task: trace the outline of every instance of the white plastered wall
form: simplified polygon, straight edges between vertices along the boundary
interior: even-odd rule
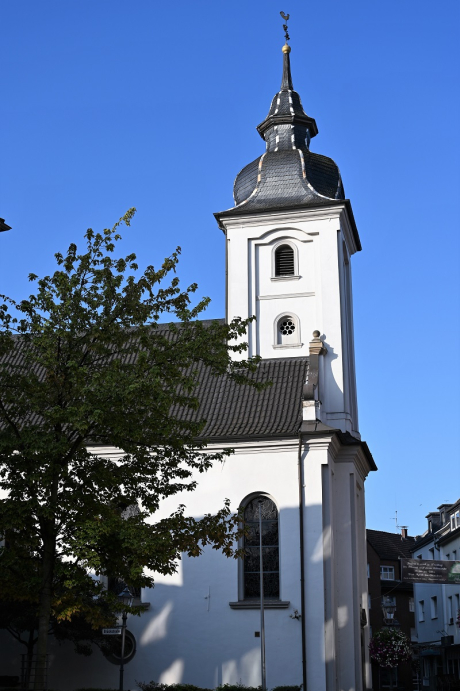
[[[351,274],[350,257],[357,249],[345,205],[243,217],[224,220],[227,239],[227,318],[256,316],[256,321],[250,325],[248,334],[249,354],[270,358],[307,356],[313,331],[319,329],[328,352],[321,360],[321,402],[322,420],[331,426],[347,431],[359,437],[357,411],[354,357]],[[298,260],[298,273],[291,277],[275,277],[273,269],[273,251],[283,240],[295,247]],[[276,320],[283,315],[289,315],[298,319],[297,333],[299,337],[295,343],[280,347],[276,342]]]

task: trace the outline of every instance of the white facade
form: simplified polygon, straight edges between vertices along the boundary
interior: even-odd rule
[[[265,615],[268,689],[280,685],[302,683],[302,627],[305,626],[307,688],[317,691],[363,690],[361,639],[367,652],[369,626],[361,627],[361,609],[367,609],[366,545],[364,537],[364,482],[369,463],[360,449],[342,446],[334,434],[325,433],[306,440],[302,445],[304,536],[304,609],[302,608],[300,556],[298,477],[298,440],[240,444],[232,458],[200,478],[199,490],[172,499],[164,504],[160,515],[169,515],[182,500],[189,514],[197,516],[220,509],[226,496],[235,508],[250,493],[263,493],[273,498],[279,510],[280,546],[280,599],[289,605],[282,609],[267,608]],[[253,634],[260,631],[260,609],[233,609],[229,603],[238,602],[238,562],[209,549],[198,559],[183,558],[174,577],[157,576],[155,589],[143,591],[142,600],[151,606],[139,617],[129,616],[128,628],[137,638],[137,654],[125,669],[125,689],[136,689],[135,681],[185,682],[208,688],[224,683],[261,684],[260,639]],[[62,691],[91,686],[116,687],[119,669],[109,662],[96,650],[90,658],[75,656],[70,645],[52,644],[50,660],[50,687]],[[7,639],[11,670],[19,669],[19,649]],[[365,662],[365,675],[370,689],[369,668]],[[302,619],[295,618],[296,609]]]

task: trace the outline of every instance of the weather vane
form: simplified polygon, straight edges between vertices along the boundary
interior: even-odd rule
[[[281,10],[280,14],[281,16],[285,21],[286,23],[282,25],[285,32],[285,38],[286,42],[290,40],[289,34],[288,31],[288,27],[287,23],[291,15],[287,14],[287,15],[283,12]]]

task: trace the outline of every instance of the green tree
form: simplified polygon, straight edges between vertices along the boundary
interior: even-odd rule
[[[256,360],[232,361],[232,351],[244,352],[246,345],[230,345],[246,333],[247,322],[237,319],[228,324],[196,320],[209,303],[206,298],[191,306],[196,283],[182,291],[176,272],[180,247],[157,269],[149,265],[140,276],[135,255],[116,257],[119,224],[129,225],[135,209],[130,210],[113,228],[100,233],[87,230],[85,251],[80,254],[72,243],[65,255],[55,254],[58,267],[52,276],[28,278],[37,282],[37,292],[19,303],[3,295],[0,307],[0,489],[5,492],[0,503],[1,533],[13,536],[18,548],[2,550],[2,569],[9,569],[22,548],[38,566],[27,585],[20,579],[7,595],[19,601],[36,593],[38,622],[37,669],[44,668],[50,619],[63,620],[84,615],[87,600],[78,594],[93,588],[99,598],[111,598],[89,574],[109,574],[135,587],[154,585],[145,568],[170,575],[182,553],[197,557],[206,543],[232,556],[237,522],[227,500],[217,515],[205,515],[200,521],[186,515],[183,504],[169,517],[152,521],[162,499],[197,486],[196,477],[229,452],[209,453],[199,434],[205,422],[183,411],[196,411],[199,403],[195,394],[199,367],[208,367],[215,375],[224,374],[243,384],[252,384]],[[108,459],[103,450],[107,445],[121,450],[116,460]],[[126,515],[126,507],[138,504],[140,511]],[[159,325],[159,319],[172,319],[167,329]],[[37,671],[35,689],[44,681]],[[64,578],[56,578],[56,569],[65,570]]]

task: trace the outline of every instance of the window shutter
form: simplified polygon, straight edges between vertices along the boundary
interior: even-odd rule
[[[293,248],[288,245],[282,245],[276,250],[275,255],[275,276],[294,275],[294,252]]]

